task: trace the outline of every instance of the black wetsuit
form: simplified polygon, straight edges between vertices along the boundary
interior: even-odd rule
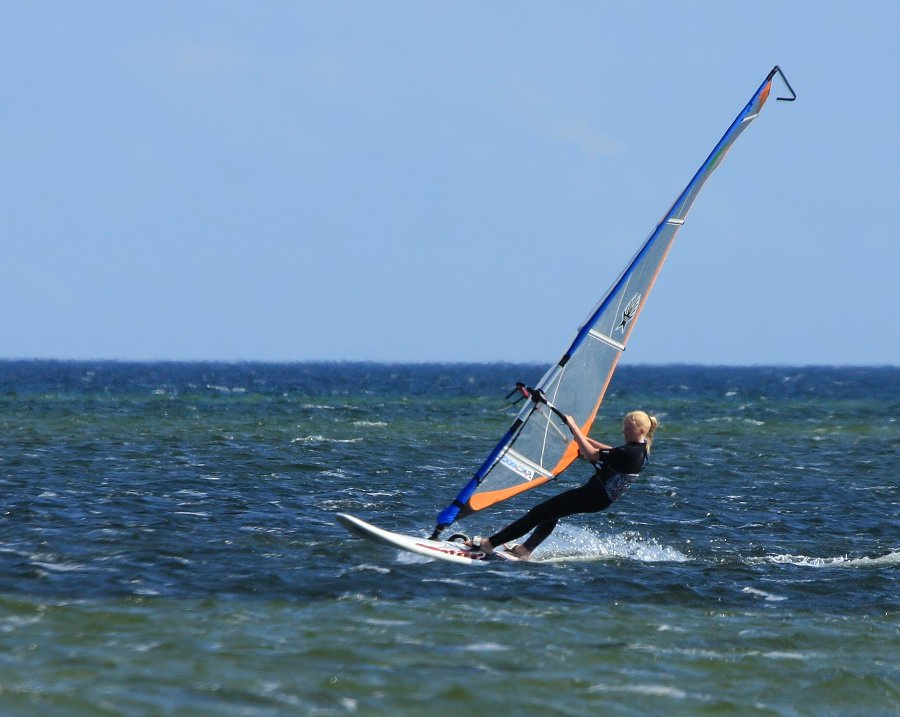
[[[533,508],[521,518],[489,538],[491,546],[498,546],[517,539],[534,529],[534,533],[523,544],[531,552],[551,534],[559,519],[578,513],[589,513],[602,511],[619,498],[643,466],[647,458],[646,444],[634,442],[614,448],[600,451],[600,459],[594,464],[597,469],[593,476],[582,486],[562,493],[547,500]]]

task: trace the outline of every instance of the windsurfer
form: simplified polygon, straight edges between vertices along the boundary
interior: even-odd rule
[[[623,432],[626,443],[615,448],[587,437],[571,416],[565,416],[565,421],[578,446],[580,456],[591,462],[597,468],[594,474],[583,486],[566,491],[537,505],[522,517],[488,538],[476,539],[469,543],[488,555],[493,551],[494,547],[508,543],[532,531],[531,535],[520,545],[514,545],[511,549],[516,557],[527,559],[532,553],[552,532],[560,519],[578,513],[591,513],[604,510],[619,498],[644,465],[650,452],[655,431],[658,425],[657,419],[642,411],[632,411],[623,418]]]

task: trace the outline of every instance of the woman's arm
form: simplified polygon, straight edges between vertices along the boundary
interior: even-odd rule
[[[567,426],[571,431],[582,456],[588,460],[595,461],[599,459],[601,450],[607,450],[612,447],[585,436],[584,434],[571,416],[567,415],[565,418]]]
[[[613,446],[608,445],[586,436],[586,440],[595,448],[599,450],[608,450],[613,448]]]

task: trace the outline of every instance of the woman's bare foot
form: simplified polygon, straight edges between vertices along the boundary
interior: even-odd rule
[[[517,558],[524,560],[529,560],[533,554],[523,545],[518,544],[514,544],[509,546],[508,550],[511,554]]]

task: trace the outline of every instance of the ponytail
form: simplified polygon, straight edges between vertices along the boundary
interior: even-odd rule
[[[645,435],[646,447],[647,453],[649,454],[651,450],[655,432],[659,424],[658,419],[654,416],[647,414],[650,426]]]

